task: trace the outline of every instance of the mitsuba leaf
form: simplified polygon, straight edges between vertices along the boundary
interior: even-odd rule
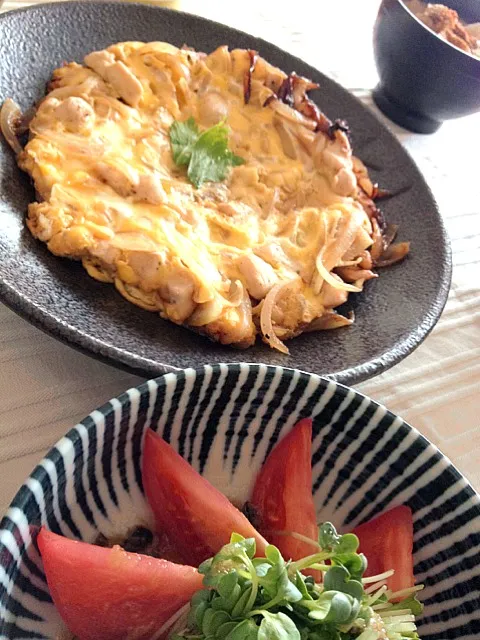
[[[169,132],[173,158],[175,163],[179,166],[188,166],[192,154],[192,150],[200,135],[200,132],[193,118],[192,116],[184,122],[180,122],[176,121],[172,124]]]
[[[228,128],[223,121],[202,132],[201,133],[193,118],[189,117],[185,122],[175,122],[171,125],[169,133],[173,159],[178,166],[186,166],[188,178],[198,189],[206,181],[217,182],[224,180],[229,168],[243,164],[245,160],[228,149]]]
[[[192,150],[190,161],[188,168],[188,176],[191,182],[198,188],[206,181],[215,182],[219,182],[224,180],[228,169],[233,166],[237,166],[244,163],[244,159],[236,155],[228,149],[228,129],[224,124],[220,123],[203,132],[196,142]]]

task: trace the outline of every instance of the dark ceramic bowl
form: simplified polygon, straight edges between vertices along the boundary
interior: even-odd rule
[[[393,121],[410,130],[421,133],[431,133],[437,130],[444,120],[468,115],[480,110],[480,59],[462,51],[441,38],[418,19],[401,0],[383,0],[376,20],[374,32],[374,55],[381,82],[374,91],[373,97],[378,107]],[[445,4],[456,11],[465,23],[480,22],[480,0],[445,0]]]

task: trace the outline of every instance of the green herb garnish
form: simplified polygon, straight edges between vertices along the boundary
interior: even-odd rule
[[[414,614],[421,613],[422,607],[415,595],[421,586],[405,590],[403,601],[393,604],[388,601],[391,594],[385,585],[384,576],[379,576],[378,586],[373,578],[368,578],[365,588],[362,577],[367,565],[366,556],[358,553],[359,539],[353,534],[339,535],[331,523],[325,523],[319,527],[319,551],[298,561],[285,561],[276,547],[269,545],[264,558],[255,558],[255,541],[233,533],[230,544],[224,546],[216,556],[204,562],[199,568],[206,589],[195,594],[186,618],[178,620],[170,637],[174,640],[381,640],[418,640]],[[316,583],[313,578],[300,573],[307,568],[322,572],[322,582]]]
[[[230,167],[241,165],[246,161],[228,149],[228,128],[223,121],[202,132],[201,133],[192,116],[184,122],[175,121],[171,126],[169,132],[173,158],[177,166],[187,166],[187,173],[189,180],[198,188],[206,181],[217,182],[224,180]]]

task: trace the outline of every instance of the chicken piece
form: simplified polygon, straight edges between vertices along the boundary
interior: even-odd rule
[[[222,45],[213,52],[207,56],[205,62],[208,68],[214,73],[229,73],[231,68],[231,55],[228,49],[228,45]]]
[[[327,166],[334,172],[331,181],[331,185],[333,189],[337,194],[345,197],[349,196],[353,196],[356,186],[356,178],[354,173],[351,155],[342,148],[341,142],[337,139],[333,142],[327,143],[321,155],[315,159],[318,166]]]
[[[161,255],[145,251],[131,251],[128,257],[128,264],[138,276],[145,290],[149,290],[157,284],[157,278],[161,259]]]
[[[193,299],[195,288],[195,282],[191,275],[184,269],[177,269],[169,273],[167,283],[160,288],[160,294],[164,302],[164,310],[167,317],[177,323],[182,323],[192,314],[197,305]]]
[[[286,290],[285,295],[283,295],[277,300],[275,309],[278,314],[278,322],[274,313],[271,318],[286,331],[284,338],[288,335],[295,335],[301,325],[305,323],[310,323],[315,316],[313,308],[301,291],[301,284],[298,282],[292,284],[292,288]],[[279,338],[280,336],[276,326],[275,330]]]
[[[122,61],[117,61],[112,53],[108,51],[96,51],[86,56],[84,60],[85,64],[91,68],[102,77],[105,81],[109,83],[125,102],[132,107],[136,107],[143,95],[143,87],[141,83],[127,66]]]
[[[42,111],[49,110],[55,110],[61,103],[62,102],[58,99],[49,95],[47,95],[40,103],[37,112],[37,116],[41,108]]]
[[[95,262],[100,262],[102,265],[111,269],[114,264],[118,261],[121,251],[117,248],[112,246],[110,242],[103,240],[96,243],[91,252]]]
[[[154,205],[162,204],[167,201],[167,197],[162,185],[160,177],[157,172],[154,174],[144,174],[139,177],[138,183],[134,188],[134,200],[144,201]]]
[[[296,262],[286,254],[280,245],[272,242],[255,248],[255,254],[260,257],[266,262],[276,268],[282,267],[291,271],[292,275],[298,273],[300,269],[300,264]]]
[[[199,117],[202,124],[208,127],[213,126],[228,116],[228,105],[224,98],[217,92],[211,91],[203,94],[199,100],[198,111],[199,109]]]
[[[139,182],[138,178],[131,169],[128,174],[117,167],[105,162],[99,162],[96,167],[96,171],[101,180],[108,184],[113,190],[121,196],[124,197],[131,195],[138,186]]]
[[[200,331],[222,344],[231,344],[239,349],[247,348],[255,342],[256,330],[252,317],[252,309],[249,296],[245,293],[242,303],[236,307],[226,307],[218,319],[210,323],[206,327],[202,327]]]
[[[94,112],[90,104],[80,97],[71,96],[61,101],[55,109],[55,115],[64,125],[67,130],[74,133],[80,132],[83,130],[89,130],[93,127],[94,121]]]
[[[247,290],[251,297],[258,300],[263,299],[270,289],[276,284],[278,279],[274,270],[269,264],[254,254],[247,254],[240,256],[237,262],[238,267],[244,279]]]
[[[143,94],[143,87],[141,83],[127,66],[122,62],[117,62],[107,67],[105,73],[105,78],[113,87],[123,99],[126,103],[133,107],[137,106],[141,99]]]
[[[100,76],[105,79],[106,75],[106,71],[108,67],[115,63],[115,58],[113,54],[105,50],[100,51],[96,51],[89,54],[84,58],[85,65],[86,65],[95,71]]]
[[[63,230],[64,226],[68,225],[68,213],[59,210],[46,202],[32,203],[28,207],[29,217],[27,223],[32,234],[37,238],[44,242],[50,241],[55,235]]]

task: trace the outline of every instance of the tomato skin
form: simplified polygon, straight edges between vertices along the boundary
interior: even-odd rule
[[[43,528],[39,532],[37,539],[50,592],[55,605],[70,632],[81,640],[118,640],[123,637],[132,640],[149,640],[175,612],[187,603],[195,592],[202,588],[202,576],[192,567],[174,564],[167,561],[125,551],[119,547],[105,548],[65,538]]]
[[[143,483],[147,499],[154,513],[157,529],[167,535],[178,551],[185,562],[197,566],[206,559],[216,554],[222,546],[229,543],[232,532],[256,539],[258,555],[263,555],[266,547],[266,542],[244,515],[220,492],[196,471],[164,440],[151,430],[146,431],[144,446],[142,472]]]
[[[271,451],[257,477],[250,502],[259,518],[259,529],[269,542],[278,547],[285,559],[296,560],[315,553],[315,546],[290,536],[278,535],[272,532],[283,531],[294,531],[317,542],[318,534],[315,509],[312,493],[311,449],[312,433],[312,419],[302,419],[296,425]],[[316,572],[309,572],[317,578]]]
[[[359,538],[360,544],[359,550],[367,556],[368,566],[364,577],[377,575],[394,568],[395,574],[387,579],[387,585],[394,592],[414,586],[415,582],[413,567],[413,524],[412,513],[409,507],[403,505],[394,508],[366,523],[360,525],[352,531]]]

